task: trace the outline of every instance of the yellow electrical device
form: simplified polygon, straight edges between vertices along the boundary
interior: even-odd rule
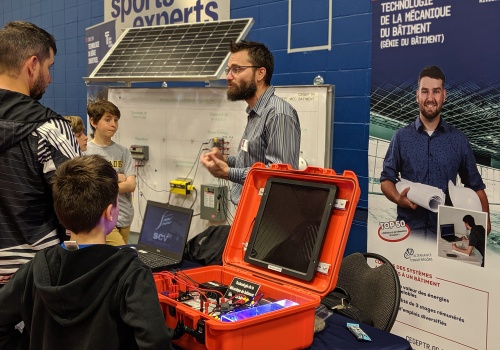
[[[187,179],[181,178],[181,179],[170,180],[170,192],[176,194],[183,195],[187,195],[191,193],[193,191],[194,187],[192,184],[192,180],[191,179]]]

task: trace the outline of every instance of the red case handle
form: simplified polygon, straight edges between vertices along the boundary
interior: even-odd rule
[[[289,170],[293,170],[292,166],[289,164],[271,164],[270,168],[274,170],[281,170],[285,171]]]
[[[336,173],[333,169],[317,167],[315,166],[307,166],[303,171],[303,172],[308,174],[321,175],[334,176],[337,174]]]

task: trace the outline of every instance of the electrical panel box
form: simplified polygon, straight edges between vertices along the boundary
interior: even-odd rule
[[[131,153],[133,159],[137,160],[141,160],[145,161],[149,160],[149,146],[143,145],[131,145],[129,149]]]
[[[200,218],[205,220],[216,221],[222,221],[226,220],[226,214],[228,210],[227,201],[228,191],[227,186],[213,185],[201,185],[201,193]]]

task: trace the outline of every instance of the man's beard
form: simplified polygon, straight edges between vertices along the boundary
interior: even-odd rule
[[[249,84],[246,82],[242,82],[239,87],[235,84],[233,84],[227,91],[227,96],[228,100],[233,101],[245,100],[251,98],[256,94],[257,88],[255,81],[252,80]]]
[[[442,108],[442,106],[440,106],[436,103],[434,103],[435,107],[435,110],[432,112],[427,112],[426,109],[425,102],[424,104],[420,109],[420,111],[423,117],[428,120],[431,121],[435,119],[436,117],[440,115]]]
[[[35,81],[34,85],[30,90],[30,97],[31,97],[36,100],[40,100],[45,92],[45,86],[44,88],[45,83],[41,73]]]

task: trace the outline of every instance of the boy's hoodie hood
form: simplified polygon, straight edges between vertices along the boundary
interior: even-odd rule
[[[0,89],[0,136],[0,152],[7,150],[25,138],[33,131],[48,120],[53,118],[64,119],[64,118],[50,109],[43,106],[36,100],[26,95],[8,90]]]
[[[46,250],[44,254],[37,254],[33,261],[33,269],[34,283],[40,296],[54,320],[64,326],[74,324],[93,316],[101,306],[107,295],[115,291],[120,278],[130,266],[130,262],[138,255],[133,248],[120,248],[99,244],[74,251],[68,251],[59,246]],[[80,265],[71,262],[74,260],[88,262]],[[110,268],[110,265],[116,267],[118,266],[122,268]],[[71,270],[66,266],[72,266]],[[97,261],[102,261],[99,265]]]

